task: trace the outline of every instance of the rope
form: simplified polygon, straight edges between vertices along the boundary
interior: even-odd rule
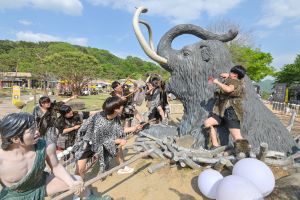
[[[102,179],[116,171],[134,162],[139,159],[147,156],[154,151],[152,150],[154,149],[150,149],[150,150],[140,153],[134,156],[130,159],[122,164],[117,166],[113,168],[108,171],[101,174],[100,174],[94,178],[91,179],[84,183],[84,187],[86,187]],[[76,191],[70,190],[67,191],[52,199],[55,200],[61,200],[66,197],[74,193]]]

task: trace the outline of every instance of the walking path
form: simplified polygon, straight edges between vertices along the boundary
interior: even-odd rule
[[[6,97],[4,98],[0,98],[0,119],[4,117],[5,115],[16,112],[20,112],[20,109],[17,109],[12,103],[12,98],[10,97]],[[29,99],[30,95],[25,95],[20,98],[24,101],[30,100]]]

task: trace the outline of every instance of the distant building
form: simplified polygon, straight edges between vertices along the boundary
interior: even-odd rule
[[[295,104],[300,104],[300,84],[293,84],[288,87],[287,86],[285,83],[275,84],[273,95],[273,101],[290,103]]]
[[[289,88],[289,92],[288,90],[289,96],[289,103],[298,104],[300,104],[300,84],[292,84]]]
[[[17,85],[21,87],[24,87],[31,88],[33,84],[34,80],[32,80],[32,76],[31,73],[21,72],[0,72],[0,87],[6,88],[8,87],[12,87],[13,85]]]
[[[51,88],[55,88],[57,84],[58,81],[56,80],[46,81],[46,82],[42,80],[38,80],[31,75],[33,74],[26,72],[0,72],[0,88],[10,88],[15,85],[17,85],[24,88],[31,88],[33,87],[42,88],[46,87]]]
[[[280,102],[285,102],[287,100],[286,95],[287,91],[287,87],[285,83],[279,83],[281,84],[276,84],[274,87],[273,97],[273,101]]]

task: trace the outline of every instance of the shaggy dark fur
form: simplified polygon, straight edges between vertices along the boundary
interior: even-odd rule
[[[208,32],[199,27],[192,25],[178,25],[166,33],[162,38],[158,46],[158,54],[168,60],[168,64],[161,66],[171,73],[171,77],[167,85],[167,90],[172,93],[183,103],[184,109],[184,114],[179,129],[179,135],[185,135],[190,134],[194,135],[197,141],[194,147],[204,146],[207,144],[208,136],[202,128],[203,122],[211,111],[214,102],[213,98],[216,86],[212,84],[208,84],[208,78],[211,76],[217,78],[221,72],[228,72],[233,65],[230,54],[224,42],[232,40],[238,33],[230,30],[228,34],[218,35]],[[244,109],[244,122],[241,129],[242,135],[249,140],[251,146],[258,149],[260,142],[265,142],[269,144],[269,149],[286,152],[294,152],[298,150],[298,146],[289,134],[287,130],[279,120],[269,109],[265,107],[256,94],[251,82],[248,77],[245,77],[246,93],[246,97],[243,105]],[[186,46],[179,50],[175,50],[171,48],[171,44],[174,38],[183,34],[192,34],[197,36],[204,40],[197,43]],[[220,136],[220,140],[223,145],[231,142],[228,136],[228,131],[223,124],[217,129]]]

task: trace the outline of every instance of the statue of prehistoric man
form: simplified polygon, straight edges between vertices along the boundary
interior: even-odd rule
[[[223,119],[228,128],[232,137],[233,137],[236,153],[240,152],[249,153],[249,145],[248,140],[244,139],[240,131],[241,123],[243,120],[243,114],[242,101],[244,100],[245,92],[243,79],[246,73],[245,67],[238,65],[231,68],[230,73],[223,73],[219,76],[226,79],[224,83],[219,82],[218,79],[212,78],[214,77],[209,78],[209,81],[217,85],[220,89],[216,94],[216,101],[212,112],[212,116],[205,120],[204,123],[205,128],[210,129],[210,136],[212,144],[212,148],[216,148],[220,145],[217,139],[217,135],[214,126],[220,125]]]
[[[83,189],[83,181],[78,177],[72,177],[58,161],[55,151],[55,145],[50,143],[47,147],[45,140],[40,139],[36,124],[33,115],[26,113],[14,113],[6,116],[0,122],[0,131],[2,142],[0,153],[0,180],[3,187],[4,187],[0,194],[0,199],[30,200],[40,200],[47,196],[70,189],[76,191],[75,194],[79,194]],[[50,166],[52,171],[51,175],[44,171],[46,163]]]

